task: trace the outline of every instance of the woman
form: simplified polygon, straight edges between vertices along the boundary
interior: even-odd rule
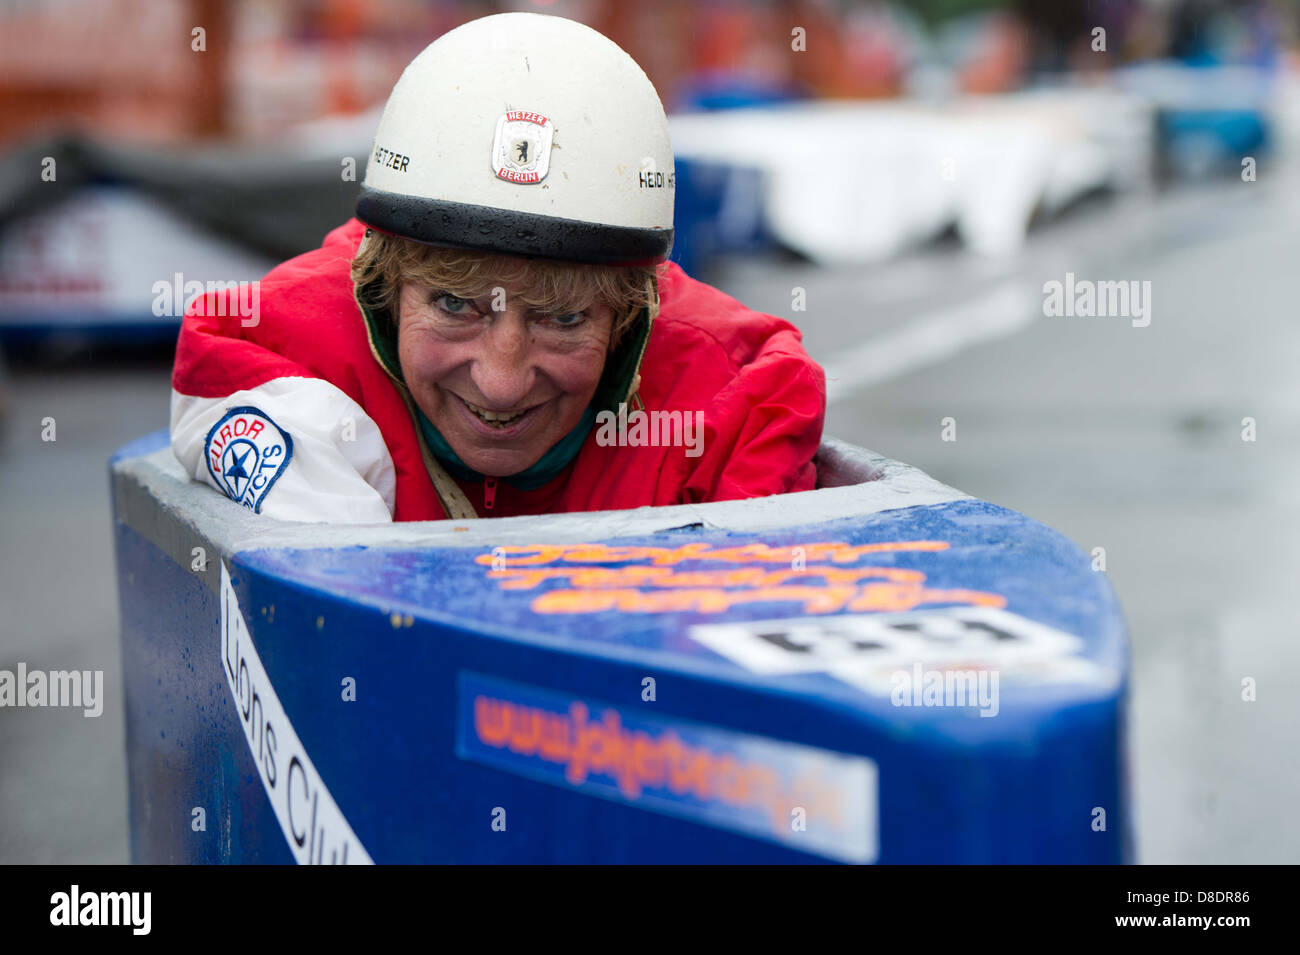
[[[556,17],[516,12],[478,19],[446,34],[413,60],[395,87],[379,125],[355,219],[330,233],[322,247],[279,266],[260,282],[253,316],[220,292],[197,299],[183,322],[173,380],[172,447],[189,474],[257,512],[286,520],[372,522],[554,513],[733,499],[812,489],[825,408],[824,374],[801,347],[799,331],[781,319],[753,312],[666,262],[672,241],[673,161],[663,109],[645,73],[618,46],[582,24]]]

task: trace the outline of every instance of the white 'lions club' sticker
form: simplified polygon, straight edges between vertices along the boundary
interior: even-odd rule
[[[510,110],[501,115],[497,123],[492,149],[492,167],[496,176],[503,180],[520,184],[538,183],[548,174],[554,127],[547,116],[534,112],[519,110]]]
[[[292,440],[272,419],[254,406],[231,408],[209,431],[205,444],[205,458],[215,484],[237,503],[258,512],[269,490],[287,467],[292,455]]]

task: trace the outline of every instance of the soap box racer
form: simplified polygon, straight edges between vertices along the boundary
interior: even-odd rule
[[[818,489],[756,499],[594,513],[359,526],[308,525],[265,518],[189,480],[159,432],[122,449],[112,464],[126,690],[132,850],[136,862],[590,862],[1109,863],[1130,860],[1124,738],[1127,659],[1122,618],[1108,581],[1070,541],[1022,515],[966,496],[909,467],[827,438],[816,458]]]
[[[640,67],[600,34],[561,18],[512,13],[471,22],[436,41],[403,74],[382,117],[356,216],[313,251],[275,269],[240,309],[207,295],[189,307],[178,346],[170,430],[123,449],[112,464],[121,600],[134,858],[144,862],[1115,862],[1129,857],[1122,750],[1126,667],[1121,619],[1105,577],[1062,537],[1012,512],[965,496],[910,468],[821,436],[825,378],[787,321],[753,312],[664,262],[672,243],[672,158],[662,106]],[[680,442],[632,442],[629,418],[681,411]]]

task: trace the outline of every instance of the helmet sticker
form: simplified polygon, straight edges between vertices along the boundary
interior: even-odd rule
[[[406,172],[409,161],[409,156],[394,152],[376,143],[374,149],[374,158],[379,166],[393,169],[400,172]]]
[[[539,183],[547,175],[554,128],[548,117],[538,113],[519,110],[509,110],[502,114],[497,121],[491,156],[492,168],[497,178],[519,184]]]

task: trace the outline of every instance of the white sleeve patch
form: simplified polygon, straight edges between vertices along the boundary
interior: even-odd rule
[[[379,429],[359,405],[337,387],[321,379],[285,377],[220,398],[193,397],[172,391],[171,440],[174,454],[192,478],[218,490],[242,506],[279,520],[339,523],[390,523],[395,505],[395,469]]]

